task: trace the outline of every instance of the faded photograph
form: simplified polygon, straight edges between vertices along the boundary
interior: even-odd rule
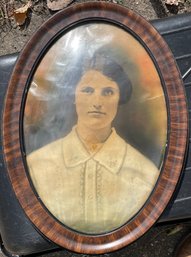
[[[79,232],[90,234],[99,234],[111,231],[120,227],[133,218],[141,209],[149,198],[157,182],[163,162],[165,152],[167,131],[167,115],[165,99],[160,78],[156,68],[151,58],[143,46],[128,32],[116,26],[105,23],[88,23],[75,28],[64,34],[48,49],[38,66],[31,82],[26,101],[23,126],[27,164],[30,177],[37,193],[42,202],[51,214],[66,226]]]

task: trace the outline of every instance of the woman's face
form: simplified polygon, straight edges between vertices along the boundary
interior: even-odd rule
[[[119,98],[119,89],[117,83],[113,81],[108,77],[104,75],[100,72],[95,70],[88,70],[82,77],[77,86],[75,94],[76,109],[78,117],[78,124],[82,123],[87,127],[91,129],[99,129],[111,126],[111,122],[112,122],[116,115],[118,106]]]

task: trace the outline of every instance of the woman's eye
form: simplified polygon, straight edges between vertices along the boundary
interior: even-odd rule
[[[82,89],[81,92],[88,94],[92,94],[94,91],[95,90],[91,87],[86,87]]]
[[[105,88],[104,90],[103,88],[102,95],[105,96],[110,96],[114,94],[114,93],[113,89],[109,88]]]

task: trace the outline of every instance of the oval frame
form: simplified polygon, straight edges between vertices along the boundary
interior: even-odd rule
[[[28,217],[40,232],[50,240],[60,246],[76,252],[90,254],[100,254],[113,251],[121,248],[131,243],[142,235],[156,222],[172,196],[181,173],[187,144],[188,128],[187,108],[185,95],[182,80],[171,52],[165,42],[156,30],[143,18],[126,8],[116,4],[101,2],[89,2],[78,4],[61,11],[51,18],[39,29],[28,43],[20,55],[12,74],[5,101],[5,106],[3,116],[3,137],[4,157],[7,167],[7,171],[9,176],[15,193],[24,211]],[[158,66],[162,78],[164,82],[168,115],[168,137],[166,154],[161,174],[153,192],[144,206],[135,217],[123,226],[111,232],[99,235],[87,235],[76,232],[67,228],[50,215],[38,199],[34,191],[26,171],[22,139],[22,120],[24,101],[25,100],[29,82],[39,61],[45,50],[61,32],[86,21],[99,21],[105,21],[112,24],[116,24],[127,30],[132,31],[145,45]]]

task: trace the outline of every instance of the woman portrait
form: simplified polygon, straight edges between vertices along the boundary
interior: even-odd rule
[[[66,226],[77,231],[89,234],[98,234],[111,231],[120,227],[134,217],[143,206],[152,192],[159,176],[164,144],[159,148],[158,164],[153,157],[148,155],[144,145],[142,149],[133,144],[131,139],[124,138],[121,132],[117,130],[117,124],[124,122],[133,124],[132,120],[123,120],[118,118],[118,113],[125,107],[126,112],[133,112],[132,107],[129,103],[137,91],[127,71],[111,53],[107,43],[98,45],[90,54],[83,51],[78,62],[72,66],[60,65],[66,71],[60,77],[59,82],[63,87],[60,92],[64,89],[69,95],[64,98],[61,92],[57,99],[60,103],[70,97],[75,118],[71,114],[70,108],[65,108],[65,112],[69,112],[69,119],[74,122],[65,133],[60,133],[59,137],[48,141],[42,145],[28,151],[27,158],[27,163],[30,176],[35,189],[42,202],[51,214]],[[25,109],[25,138],[28,137],[27,123],[32,112],[29,94]],[[95,31],[95,27],[85,26],[86,32]],[[46,114],[48,108],[45,103],[40,109]],[[43,114],[39,115],[35,122],[40,124]],[[66,123],[67,118],[59,119],[60,124]],[[162,136],[162,142],[165,142],[165,132]],[[34,82],[35,78],[32,83],[40,84],[41,80]],[[155,147],[149,152],[156,152]],[[135,118],[135,125],[139,122]],[[101,33],[98,27],[97,34]],[[108,25],[102,24],[106,29]],[[69,85],[66,90],[65,83]],[[63,59],[59,57],[59,62]],[[137,131],[137,127],[133,130]]]

